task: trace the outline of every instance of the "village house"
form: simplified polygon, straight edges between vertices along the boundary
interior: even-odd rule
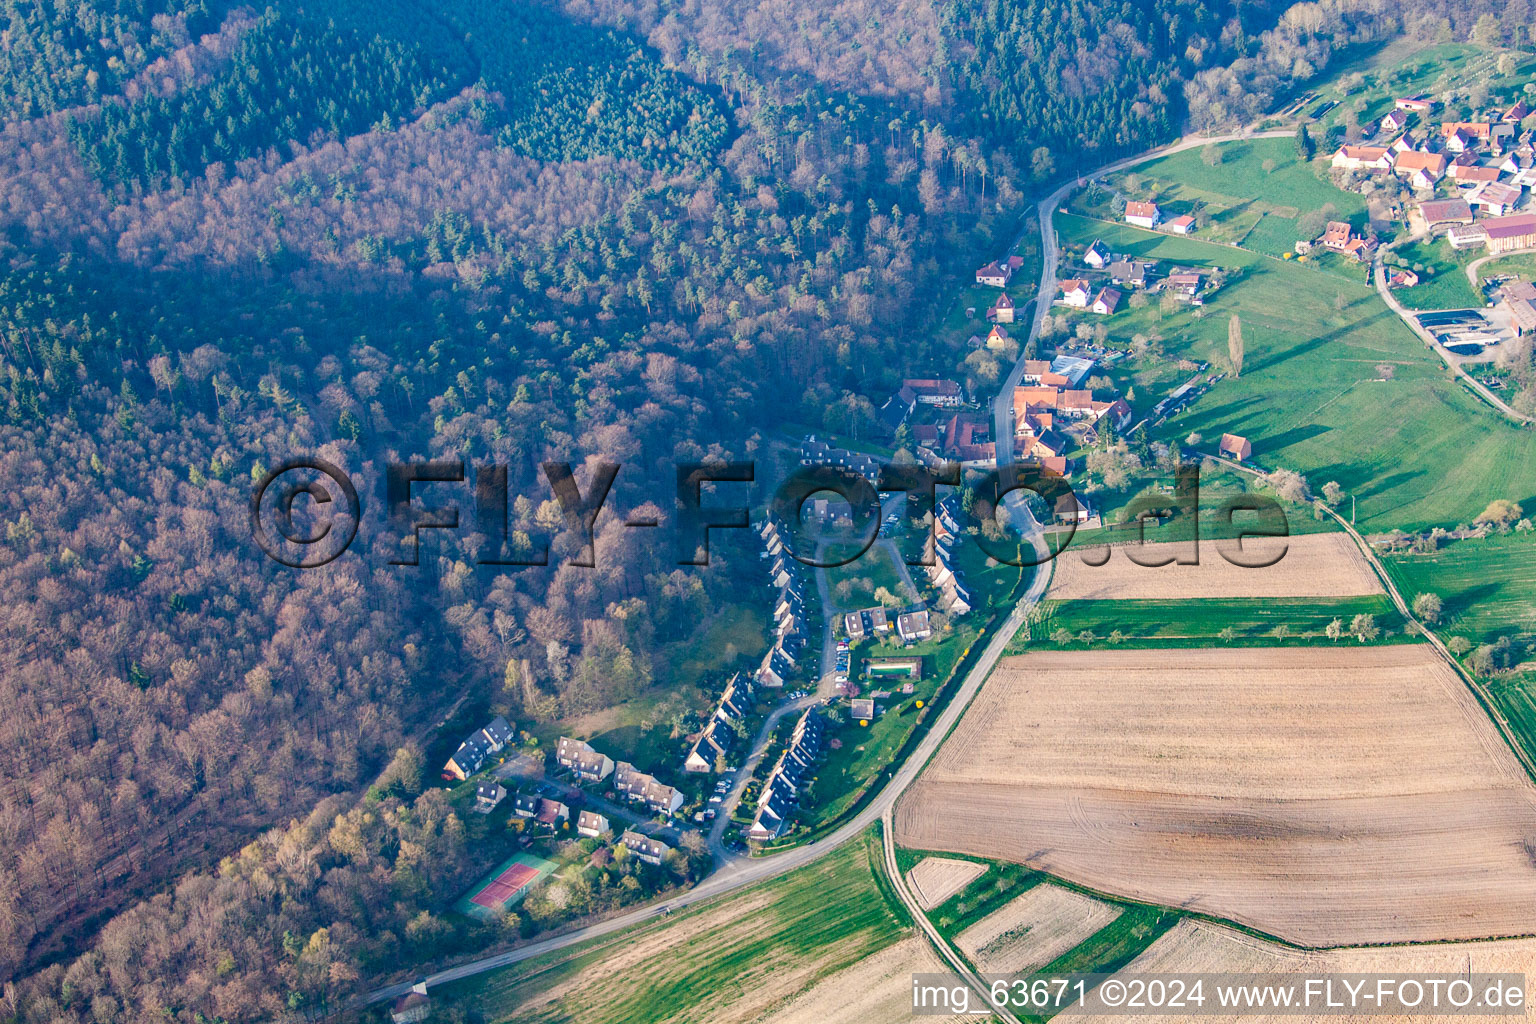
[[[684,798],[680,791],[662,783],[653,776],[639,771],[632,763],[620,761],[614,770],[613,785],[615,792],[627,798],[630,802],[642,804],[655,813],[671,816],[682,805]]]
[[[1101,315],[1108,315],[1115,312],[1121,299],[1121,293],[1115,289],[1106,287],[1101,289],[1094,299],[1089,308],[1091,312]]]
[[[1486,140],[1490,138],[1493,126],[1490,122],[1445,121],[1440,126],[1440,130],[1448,145],[1451,138],[1458,135],[1467,140]]]
[[[1013,302],[1006,293],[1000,293],[993,306],[988,309],[986,315],[987,319],[995,323],[1005,323],[1012,324],[1015,320],[1015,308]]]
[[[1103,269],[1111,260],[1111,254],[1099,239],[1095,239],[1093,243],[1089,246],[1083,258],[1083,263],[1094,269]]]
[[[1161,220],[1161,211],[1156,203],[1150,202],[1133,201],[1127,203],[1125,213],[1126,222],[1134,226],[1141,227],[1149,230],[1157,227]]]
[[[999,325],[993,325],[985,340],[985,344],[988,349],[995,351],[1003,349],[1007,344],[1009,340],[1009,335]]]
[[[1063,280],[1060,284],[1063,294],[1063,303],[1068,306],[1078,308],[1086,308],[1091,300],[1091,292],[1087,281],[1076,278]]]
[[[1137,261],[1122,260],[1111,263],[1107,269],[1111,282],[1116,285],[1123,285],[1135,288],[1144,286],[1147,282],[1147,264]]]
[[[1061,524],[1084,524],[1093,518],[1093,511],[1086,498],[1069,491],[1056,499],[1053,515],[1054,522]]]
[[[904,386],[896,390],[878,411],[878,415],[885,427],[893,434],[911,414],[916,404],[916,396],[911,389]]]
[[[834,447],[809,434],[800,445],[801,466],[834,466],[852,470],[873,483],[877,482],[881,467],[879,461],[870,455]]]
[[[1252,446],[1247,438],[1229,433],[1224,433],[1220,439],[1218,454],[1229,457],[1239,462],[1247,461],[1252,455]]]
[[[918,403],[944,407],[954,407],[964,404],[964,394],[961,385],[953,380],[943,379],[906,379],[903,387],[911,389]]]
[[[1447,156],[1439,153],[1405,152],[1398,155],[1393,166],[1393,172],[1416,190],[1432,190],[1437,182],[1445,175],[1448,164]]]
[[[586,781],[600,781],[615,769],[615,763],[606,756],[599,753],[587,743],[561,735],[557,740],[556,755],[557,764],[572,771],[580,778]]]
[[[514,736],[513,728],[503,716],[497,716],[489,723],[465,739],[443,768],[445,778],[451,777],[462,781],[481,769],[487,757],[504,749]]]
[[[943,425],[941,437],[941,452],[945,457],[964,463],[974,463],[996,461],[995,444],[989,440],[991,421],[987,415],[976,413],[956,413]]]
[[[643,862],[655,866],[659,866],[667,853],[671,852],[671,847],[660,841],[632,830],[627,830],[620,836],[620,841],[630,853]]]
[[[1395,108],[1382,117],[1378,127],[1379,132],[1383,134],[1394,134],[1400,132],[1406,128],[1409,122],[1409,112]]]
[[[1347,222],[1332,221],[1327,224],[1321,243],[1326,249],[1363,261],[1367,259],[1375,247],[1372,241],[1357,236]]]
[[[607,817],[597,812],[584,810],[578,814],[577,825],[577,833],[585,837],[596,838],[610,830],[610,823]]]
[[[427,986],[425,982],[419,982],[411,990],[394,1001],[390,1009],[391,1024],[418,1024],[429,1016],[431,1011],[431,1001],[427,994]]]
[[[1393,164],[1393,152],[1387,147],[1350,145],[1344,145],[1332,156],[1331,165],[1334,169],[1376,171],[1389,171]]]
[[[1201,276],[1198,272],[1186,271],[1172,273],[1165,279],[1163,287],[1184,299],[1192,299],[1199,293],[1201,286]]]
[[[541,824],[554,828],[559,821],[569,820],[569,807],[562,802],[542,797],[538,802],[537,811],[534,817]]]
[[[850,640],[858,640],[868,636],[877,636],[890,632],[892,627],[885,609],[877,607],[847,613],[844,617],[845,629]]]
[[[976,284],[986,286],[1001,288],[1006,286],[1011,276],[1011,272],[1007,265],[994,261],[985,265],[976,272],[975,279]]]
[[[538,814],[540,798],[533,794],[516,793],[513,798],[513,811],[516,816],[523,818],[533,818]]]
[[[1487,235],[1486,247],[1489,252],[1497,254],[1528,247],[1536,246],[1536,214],[1529,213],[1484,219],[1481,224]]]
[[[1186,214],[1173,218],[1166,225],[1167,230],[1175,234],[1186,235],[1192,233],[1196,226],[1196,217]]]
[[[1397,268],[1392,270],[1388,277],[1388,284],[1390,288],[1406,288],[1416,286],[1420,280],[1419,275],[1410,269],[1404,268]]]
[[[483,781],[476,786],[476,801],[475,810],[482,814],[489,814],[505,797],[507,793],[506,789],[497,782]]]
[[[905,643],[914,643],[929,638],[932,632],[929,621],[929,616],[926,610],[919,609],[914,611],[903,613],[897,616],[896,626],[898,634]]]
[[[794,662],[782,646],[776,644],[767,652],[754,673],[754,678],[759,684],[773,688],[783,688],[794,667]]]
[[[1501,120],[1506,123],[1517,124],[1532,112],[1523,99],[1518,99],[1512,107],[1511,107],[1502,115]]]

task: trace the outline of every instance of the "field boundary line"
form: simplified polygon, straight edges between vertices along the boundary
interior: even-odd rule
[[[1493,703],[1482,683],[1466,670],[1435,633],[1415,617],[1372,547],[1347,519],[1325,504],[1317,504],[1339,524],[1355,543],[1379,578],[1399,613],[1424,637],[1469,689],[1494,724],[1531,782],[1536,785],[1536,763],[1515,739],[1509,722]],[[1262,471],[1222,457],[1206,455],[1219,463],[1255,477],[1263,477]]]
[[[1011,1024],[1023,1024],[1008,1007],[1001,1007],[992,1003],[985,982],[974,970],[967,959],[955,950],[936,928],[912,896],[896,861],[894,838],[893,805],[887,805],[881,817],[882,842],[887,875],[897,894],[927,937],[930,943],[968,985],[982,997],[983,1005],[991,1006],[994,1015]]]

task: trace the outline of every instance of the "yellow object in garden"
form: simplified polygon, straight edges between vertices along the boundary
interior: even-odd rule
[[[866,727],[869,725],[869,721],[866,719],[861,719],[859,724],[864,727]]]

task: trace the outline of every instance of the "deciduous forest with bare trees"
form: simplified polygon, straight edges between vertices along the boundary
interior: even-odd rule
[[[710,569],[679,568],[671,546],[621,527],[628,510],[669,506],[676,461],[761,456],[795,430],[870,428],[879,404],[905,376],[945,376],[966,358],[925,331],[956,282],[1018,235],[1037,187],[1197,127],[1249,118],[1326,65],[1333,53],[1402,31],[1467,35],[1477,16],[1495,9],[1511,42],[1529,43],[1529,3],[1193,0],[700,3],[696,0],[399,0],[243,5],[220,0],[3,0],[0,18],[0,885],[0,1021],[32,1024],[313,1018],[384,975],[507,936],[446,918],[446,905],[485,864],[461,856],[471,827],[423,785],[419,749],[458,700],[527,720],[596,711],[668,682],[661,647],[695,637],[711,608],[754,599],[755,550],[722,540]],[[318,454],[378,489],[390,460],[453,459],[509,466],[510,545],[523,554],[549,542],[549,566],[497,572],[475,563],[487,540],[467,519],[457,538],[424,543],[418,569],[388,565],[389,527],[369,513],[355,550],[324,568],[296,573],[266,559],[251,541],[247,513],[253,480],[292,454]],[[538,466],[603,459],[625,464],[597,527],[595,569],[567,564],[575,546]],[[594,908],[618,904],[618,889],[586,895]]]

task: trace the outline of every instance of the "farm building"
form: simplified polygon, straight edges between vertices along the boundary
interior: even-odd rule
[[[1187,214],[1174,218],[1165,225],[1170,232],[1183,235],[1191,234],[1196,227],[1196,219],[1191,215]]]
[[[1426,229],[1445,224],[1471,224],[1473,220],[1473,211],[1465,199],[1458,199],[1427,201],[1420,204],[1417,212]]]
[[[1501,253],[1536,245],[1536,214],[1520,214],[1508,216],[1490,218],[1483,221],[1481,225],[1486,232],[1488,252]]]
[[[1252,456],[1252,446],[1247,438],[1229,433],[1224,433],[1221,438],[1218,450],[1219,454],[1228,456],[1237,461],[1245,461]]]
[[[1485,226],[1480,224],[1459,225],[1451,226],[1445,237],[1453,249],[1459,250],[1478,247],[1487,244],[1488,236]]]

